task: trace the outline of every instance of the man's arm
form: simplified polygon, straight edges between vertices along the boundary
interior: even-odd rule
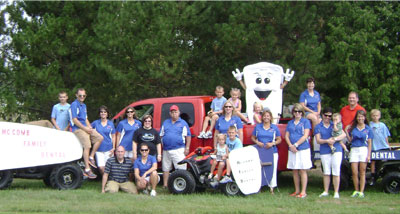
[[[191,136],[187,136],[185,137],[186,143],[185,150],[184,154],[187,155],[189,154],[190,147],[191,141]]]
[[[105,187],[108,180],[109,173],[108,175],[108,173],[104,173],[102,179],[102,193],[105,193]]]

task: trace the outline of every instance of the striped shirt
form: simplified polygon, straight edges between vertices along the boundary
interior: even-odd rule
[[[124,158],[124,161],[120,164],[115,156],[114,158],[109,158],[106,163],[105,169],[105,173],[109,174],[109,180],[112,180],[119,183],[123,183],[128,181],[129,179],[129,173],[132,172],[132,165],[133,165],[132,161],[128,158]]]

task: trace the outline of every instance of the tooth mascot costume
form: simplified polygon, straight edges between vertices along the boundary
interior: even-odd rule
[[[266,62],[261,62],[255,64],[249,65],[244,67],[243,72],[238,69],[232,72],[233,76],[240,82],[242,86],[246,91],[246,109],[249,121],[253,124],[255,123],[253,117],[253,104],[256,102],[260,102],[264,108],[270,109],[273,114],[274,119],[274,123],[278,123],[280,116],[282,112],[282,90],[285,86],[293,77],[295,72],[293,70],[287,69],[285,74],[282,67],[278,65]],[[242,79],[244,78],[244,84]]]

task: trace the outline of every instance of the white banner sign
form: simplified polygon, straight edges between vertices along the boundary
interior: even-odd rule
[[[71,132],[57,130],[38,126],[6,122],[0,122],[0,170],[21,168],[70,162],[82,158],[82,147],[76,136]]]

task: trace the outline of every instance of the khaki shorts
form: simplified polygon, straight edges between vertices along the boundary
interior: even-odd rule
[[[91,148],[91,145],[95,143],[95,142],[102,141],[103,139],[102,135],[98,133],[94,128],[92,132],[90,135],[88,133],[81,129],[77,129],[79,130],[75,130],[74,133],[76,135],[80,142],[84,149],[85,148]]]
[[[41,120],[37,121],[33,121],[25,123],[25,124],[32,125],[40,126],[50,128],[54,128],[53,124],[48,120]]]
[[[105,189],[105,191],[111,193],[115,193],[119,191],[119,189],[120,189],[125,192],[132,194],[137,194],[137,190],[133,182],[129,182],[129,181],[123,183],[119,183],[111,180],[107,182]]]

